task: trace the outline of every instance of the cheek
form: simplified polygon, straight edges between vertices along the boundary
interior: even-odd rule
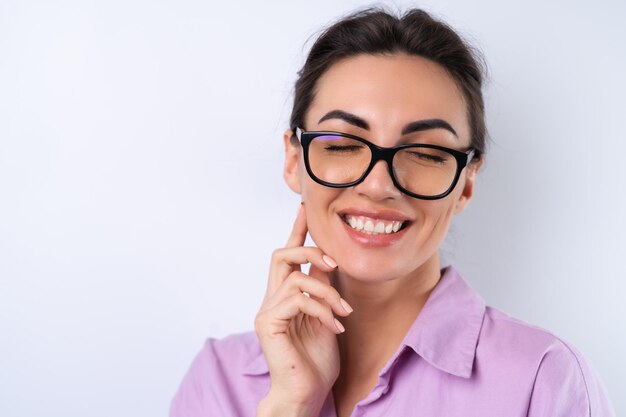
[[[326,200],[318,196],[312,199],[310,195],[305,202],[308,232],[315,245],[325,251],[331,251],[333,231],[331,227],[333,219],[329,218],[328,204],[326,204]]]
[[[320,215],[328,211],[328,207],[332,202],[344,190],[324,186],[314,181],[309,175],[304,164],[303,157],[301,154],[298,164],[299,181],[302,194],[302,200],[310,207],[311,215]],[[306,214],[309,214],[308,209]]]
[[[335,233],[331,229],[335,220],[333,216],[336,216],[333,211],[333,203],[343,190],[326,187],[316,183],[307,176],[301,181],[302,191],[302,199],[305,204],[305,209],[307,220],[307,228],[312,240],[319,247],[329,250],[331,246],[331,236]]]
[[[327,207],[332,198],[327,191],[332,189],[322,186],[311,179],[303,167],[300,177],[300,183],[302,199],[305,205],[308,224],[317,224],[325,210],[324,207]]]
[[[458,181],[456,186],[449,195],[442,199],[429,201],[431,204],[425,205],[425,211],[429,217],[441,221],[453,217],[457,205],[462,195],[464,182],[463,174]]]
[[[428,202],[421,207],[423,229],[423,233],[434,234],[444,234],[446,233],[454,213],[455,203],[454,205],[455,198],[452,194],[445,198],[440,200],[435,200]]]

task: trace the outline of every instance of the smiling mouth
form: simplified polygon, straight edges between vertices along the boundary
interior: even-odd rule
[[[357,216],[346,214],[341,217],[344,222],[353,229],[359,232],[372,235],[389,234],[394,234],[406,228],[411,222],[409,221],[395,221],[375,219],[365,216]]]

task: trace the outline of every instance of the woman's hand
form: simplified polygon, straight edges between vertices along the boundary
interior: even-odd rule
[[[333,313],[343,316],[349,315],[353,310],[330,284],[328,274],[337,264],[317,247],[303,247],[308,229],[304,209],[301,205],[290,237],[285,248],[275,250],[272,257],[267,290],[264,300],[255,320],[255,328],[270,370],[271,386],[269,394],[262,402],[266,410],[280,406],[286,416],[286,407],[301,411],[300,415],[317,415],[321,408],[339,373],[339,354],[336,335],[344,331],[343,327],[334,317]],[[299,265],[311,262],[309,275],[302,273]]]

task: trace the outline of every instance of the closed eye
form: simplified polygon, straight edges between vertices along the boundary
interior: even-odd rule
[[[330,151],[337,152],[344,152],[355,151],[360,149],[364,147],[362,146],[354,145],[342,146],[334,145],[330,145],[325,147],[325,149]]]
[[[440,163],[445,163],[447,159],[439,156],[417,152],[408,152],[417,158],[431,162]]]

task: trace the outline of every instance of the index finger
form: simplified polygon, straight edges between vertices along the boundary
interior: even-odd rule
[[[307,225],[305,212],[303,203],[301,203],[299,208],[295,222],[290,236],[285,247],[289,248],[292,247],[303,246],[305,242],[306,236],[308,230]]]

